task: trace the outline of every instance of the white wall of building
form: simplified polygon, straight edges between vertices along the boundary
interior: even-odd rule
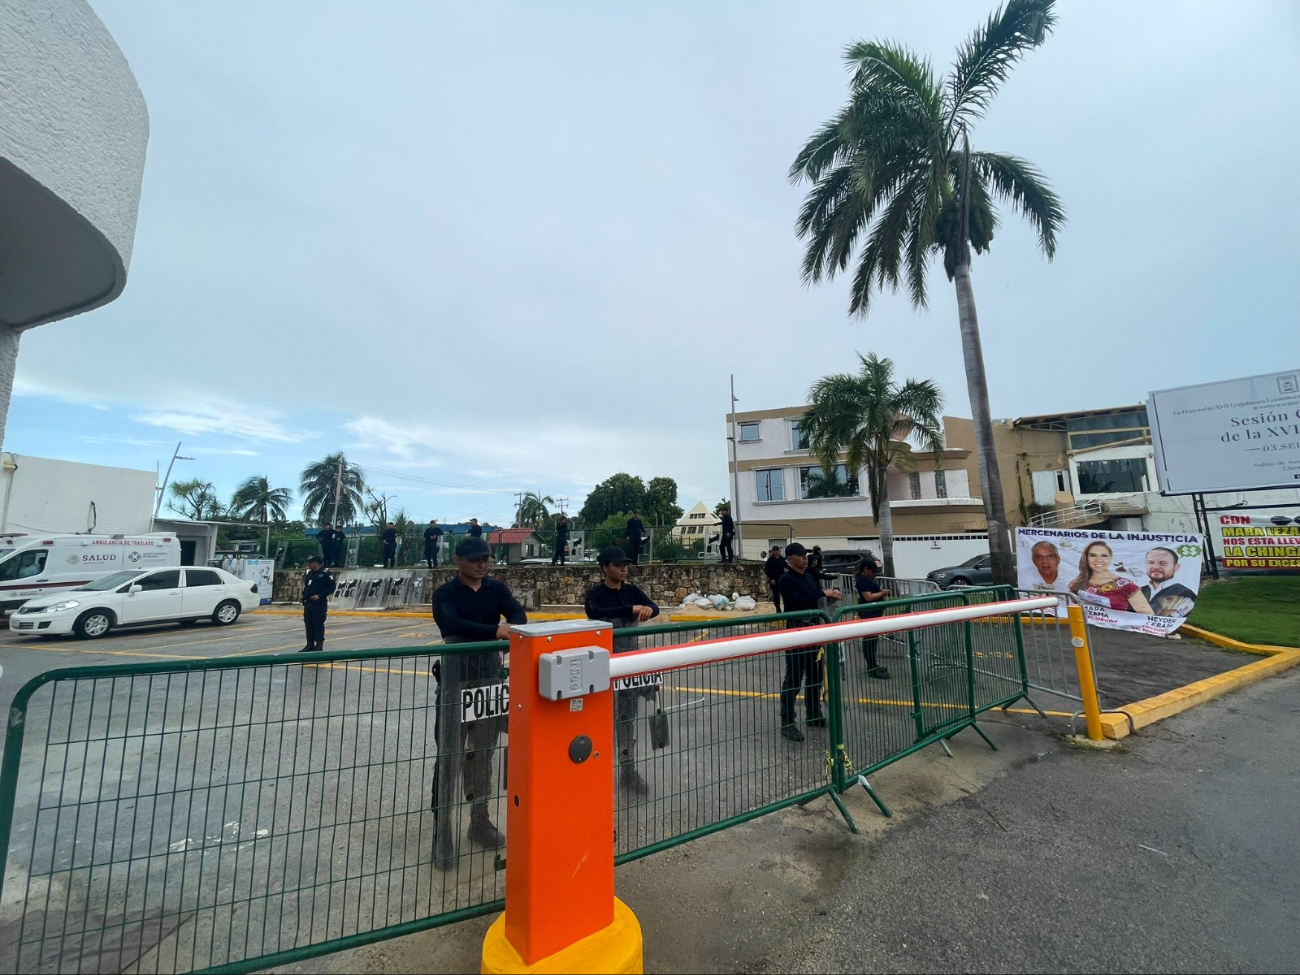
[[[132,534],[148,532],[155,496],[156,473],[76,463],[4,452],[0,456],[0,533],[65,533]]]

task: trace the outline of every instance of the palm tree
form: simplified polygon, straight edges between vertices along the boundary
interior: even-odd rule
[[[265,541],[264,554],[270,556],[270,527],[272,521],[283,522],[287,515],[287,508],[293,497],[289,488],[271,488],[267,476],[252,476],[241,484],[233,494],[229,510],[233,517],[244,519],[255,518],[265,525]]]
[[[887,472],[891,466],[906,471],[914,465],[913,453],[905,441],[912,440],[935,455],[936,464],[943,450],[942,417],[942,396],[936,385],[928,380],[908,379],[901,387],[893,381],[894,362],[871,353],[859,358],[861,365],[858,375],[838,374],[823,377],[808,391],[810,407],[800,420],[800,429],[806,433],[810,451],[820,461],[823,471],[832,471],[842,454],[851,479],[861,470],[865,473],[872,513],[880,534],[885,576],[894,576],[892,523],[887,486]]]
[[[551,515],[547,506],[556,503],[552,496],[542,496],[537,492],[530,491],[523,494],[518,507],[515,527],[542,527]]]
[[[308,465],[301,474],[300,491],[303,498],[303,519],[307,522],[344,524],[355,523],[363,507],[363,492],[367,490],[363,472],[349,463],[341,452]],[[338,498],[335,497],[335,483],[342,483]]]
[[[1054,0],[1010,0],[961,45],[950,75],[936,79],[929,62],[890,42],[858,42],[847,49],[846,60],[853,72],[849,104],[810,137],[788,172],[792,181],[813,183],[797,222],[798,237],[808,240],[803,263],[804,283],[812,284],[846,270],[861,242],[850,292],[850,314],[866,315],[874,291],[906,284],[914,307],[927,305],[926,271],[931,257],[942,252],[946,274],[956,287],[960,329],[994,571],[998,581],[1013,582],[1012,557],[1000,477],[995,458],[987,387],[970,272],[970,249],[988,251],[998,221],[991,198],[1002,200],[1032,224],[1044,254],[1051,260],[1065,216],[1062,205],[1030,163],[1009,154],[969,151],[968,125],[980,120],[1013,66],[1027,53],[1041,44],[1054,24]]]

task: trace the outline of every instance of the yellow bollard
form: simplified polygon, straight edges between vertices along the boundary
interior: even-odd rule
[[[1078,673],[1088,738],[1094,741],[1101,741],[1103,737],[1100,710],[1084,614],[1081,606],[1072,603],[1068,607],[1069,622]]]
[[[484,937],[481,973],[613,973],[639,975],[644,971],[641,928],[632,910],[614,897],[614,816],[615,760],[612,689],[563,700],[547,700],[539,692],[539,665],[543,654],[592,646],[612,651],[612,626],[598,621],[575,620],[517,626],[511,633],[510,701],[508,775],[506,908]]]

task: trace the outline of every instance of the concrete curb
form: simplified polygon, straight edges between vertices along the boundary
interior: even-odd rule
[[[331,608],[329,612],[330,617],[342,616],[378,619],[408,618],[432,621],[432,611],[418,612],[390,610],[335,610]],[[667,613],[671,623],[686,622],[702,622],[720,620],[744,619],[747,614],[734,617],[677,614]],[[529,612],[530,622],[576,619],[586,619],[583,613],[547,613]],[[280,608],[262,607],[255,611],[261,614],[296,616],[301,615],[301,610],[293,608]]]
[[[1101,714],[1102,730],[1106,738],[1118,740],[1135,731],[1273,675],[1286,671],[1300,663],[1300,649],[1248,644],[1185,624],[1184,631],[1219,646],[1260,655],[1265,658],[1224,673],[1200,680],[1165,693]]]

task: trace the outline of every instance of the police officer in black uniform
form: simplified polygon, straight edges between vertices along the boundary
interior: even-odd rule
[[[439,561],[441,538],[444,533],[437,523],[437,519],[431,519],[429,525],[424,532],[424,555],[428,568],[435,568]]]
[[[381,533],[381,554],[384,568],[395,568],[395,562],[397,542],[397,535],[394,522],[389,521],[386,527]]]
[[[825,727],[827,722],[821,711],[821,668],[818,658],[818,646],[792,648],[785,651],[786,669],[780,695],[781,736],[792,741],[803,742],[804,736],[795,722],[795,702],[803,685],[806,723],[809,727]],[[821,598],[840,599],[842,594],[836,589],[824,589],[810,569],[807,549],[801,543],[793,542],[785,550],[788,569],[779,582],[777,588],[786,612],[817,609]],[[816,620],[787,620],[787,629],[815,625]]]
[[[336,564],[335,550],[336,539],[338,535],[333,528],[332,524],[327,524],[318,531],[317,537],[321,548],[322,564],[327,567]]]
[[[468,840],[490,850],[504,846],[504,839],[490,819],[488,804],[496,740],[506,727],[505,715],[461,723],[462,691],[501,682],[502,656],[496,649],[443,655],[438,664],[438,699],[436,735],[439,755],[433,805],[440,819],[435,861],[442,870],[452,867],[448,823],[443,814],[451,809],[459,758],[465,799],[472,804]],[[464,537],[454,549],[457,577],[437,588],[432,595],[433,614],[445,644],[509,639],[510,626],[527,622],[526,613],[505,584],[489,577],[490,549],[482,537]]]
[[[322,558],[313,555],[308,561],[308,570],[304,577],[302,600],[304,608],[304,619],[306,634],[306,645],[299,652],[322,651],[329,596],[334,593],[336,586],[335,581],[329,571],[323,567]]]

